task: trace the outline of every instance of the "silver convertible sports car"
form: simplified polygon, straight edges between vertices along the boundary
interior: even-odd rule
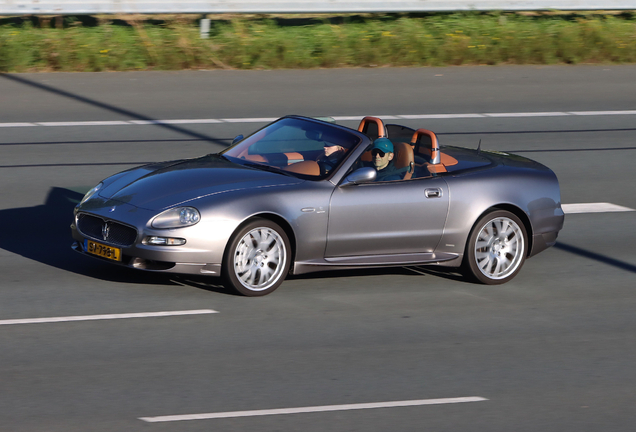
[[[275,290],[288,275],[326,270],[417,265],[435,265],[461,268],[466,276],[487,285],[507,282],[518,273],[526,259],[554,245],[564,220],[558,181],[551,169],[529,159],[504,153],[439,146],[437,136],[432,131],[388,124],[375,117],[364,117],[357,130],[338,125],[331,120],[287,115],[247,137],[238,136],[225,151],[196,158],[149,164],[113,175],[90,190],[75,209],[72,233],[76,252],[140,270],[219,276],[226,285],[247,296],[262,296]]]

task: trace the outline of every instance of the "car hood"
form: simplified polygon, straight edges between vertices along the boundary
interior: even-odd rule
[[[215,155],[211,155],[200,158],[147,165],[118,174],[105,181],[105,186],[98,194],[103,198],[150,210],[160,210],[210,195],[250,188],[258,188],[301,183],[303,180],[230,162]]]

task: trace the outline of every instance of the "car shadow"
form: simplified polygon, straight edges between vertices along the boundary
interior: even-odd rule
[[[229,289],[223,285],[220,277],[189,275],[172,275],[171,281],[176,284],[215,293],[236,296],[242,296],[232,289]]]
[[[446,267],[430,266],[416,265],[418,266],[393,267],[339,270],[333,270],[316,273],[310,273],[298,275],[292,275],[287,278],[290,280],[306,280],[328,278],[342,278],[368,276],[396,275],[420,277],[429,275],[462,282],[470,282],[460,274],[458,269]]]
[[[0,237],[0,248],[38,262],[67,271],[108,281],[132,283],[171,285],[175,284],[167,274],[144,273],[140,274],[132,269],[117,266],[81,255],[71,249],[72,240],[70,228],[74,207],[82,198],[82,193],[54,186],[49,192],[44,204],[38,206],[0,210],[0,226],[9,227]]]
[[[604,264],[615,267],[615,268],[633,273],[636,273],[636,265],[610,257],[606,256],[568,244],[560,242],[557,242],[554,247],[557,249],[571,253],[587,259],[591,259]]]

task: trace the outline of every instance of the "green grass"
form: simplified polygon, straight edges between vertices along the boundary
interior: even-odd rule
[[[213,21],[210,39],[200,39],[197,21],[180,18],[151,23],[143,21],[123,26],[121,21],[104,21],[97,26],[85,27],[68,17],[64,29],[35,27],[29,22],[17,24],[11,21],[0,25],[0,72],[53,71],[104,71],[232,68],[237,69],[311,68],[386,66],[431,66],[477,64],[636,63],[636,18],[632,15],[538,15],[461,13],[461,14],[347,16],[334,18],[279,18],[245,17]]]

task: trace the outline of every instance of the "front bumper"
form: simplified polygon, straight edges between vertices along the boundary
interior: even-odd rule
[[[221,264],[212,263],[190,262],[177,262],[167,261],[138,256],[129,255],[129,248],[122,248],[122,261],[115,261],[100,257],[87,252],[84,246],[84,238],[78,239],[70,246],[75,251],[84,255],[113,264],[135,269],[156,272],[162,272],[182,274],[202,275],[217,276],[221,276]]]

